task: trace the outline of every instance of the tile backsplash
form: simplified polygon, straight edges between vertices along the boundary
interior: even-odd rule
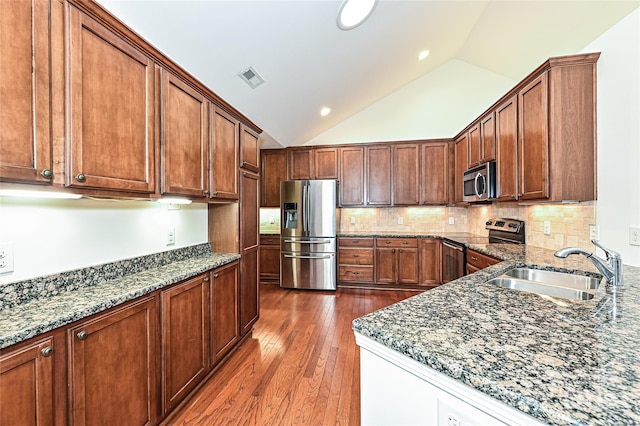
[[[342,233],[370,231],[377,232],[388,232],[409,233],[413,231],[428,232],[466,232],[468,227],[467,220],[467,209],[463,208],[439,207],[390,207],[386,208],[341,208],[338,230]],[[451,217],[454,223],[448,224]],[[402,220],[402,224],[397,223]]]

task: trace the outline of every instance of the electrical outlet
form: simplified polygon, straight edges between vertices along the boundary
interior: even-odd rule
[[[167,234],[167,245],[174,245],[175,243],[175,228],[169,228]]]
[[[351,217],[350,219],[350,223],[353,225],[356,224],[356,219],[355,217]]]
[[[13,243],[0,243],[0,274],[9,273],[14,271],[14,256]]]
[[[448,222],[450,225],[454,225],[455,223],[455,219],[454,217],[450,217],[448,218]]]
[[[550,221],[544,221],[543,226],[544,227],[543,232],[546,235],[550,235],[551,233],[551,226]]]
[[[589,227],[589,236],[590,240],[598,240],[599,238],[599,228],[598,226],[594,224],[590,224]]]
[[[640,246],[640,227],[630,227],[629,230],[629,241],[630,245]]]
[[[403,218],[402,216],[398,216],[397,219],[398,226],[399,225],[403,225]]]

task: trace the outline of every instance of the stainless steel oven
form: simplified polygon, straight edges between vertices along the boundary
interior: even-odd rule
[[[496,163],[492,161],[468,170],[463,173],[463,200],[466,202],[474,202],[491,200],[496,197]]]

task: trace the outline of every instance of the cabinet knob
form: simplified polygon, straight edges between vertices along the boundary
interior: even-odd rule
[[[209,193],[209,191],[208,190],[204,190],[203,193],[206,197]]]
[[[208,282],[209,280],[209,278],[207,277],[206,278],[205,277],[203,281],[205,282]]]
[[[75,178],[78,182],[82,182],[81,183],[86,181],[86,176],[84,174],[80,173],[76,175]]]
[[[218,273],[214,273],[213,276],[214,278],[218,278],[219,276],[219,274]]]
[[[409,243],[406,241],[404,241],[403,244],[406,245]]]
[[[395,253],[396,250],[394,249],[393,248],[391,252],[394,253]]]
[[[214,197],[218,195],[219,192],[217,191],[212,191],[211,194],[211,196],[215,196]]]
[[[475,261],[479,260],[478,259],[477,257],[473,256],[471,256],[471,259]]]
[[[357,254],[353,254],[353,257],[357,257],[356,258],[360,256]]]
[[[84,331],[80,331],[82,332],[77,333],[77,338],[80,340],[85,340],[88,336],[88,332]]]
[[[392,243],[389,241],[385,241],[385,245],[386,243],[387,245]]]
[[[41,174],[42,177],[46,179],[51,179],[53,176],[53,174],[51,170],[49,169],[43,169],[40,174]]]
[[[51,346],[47,346],[41,350],[41,354],[45,357],[48,357],[53,354],[54,350],[55,349]]]

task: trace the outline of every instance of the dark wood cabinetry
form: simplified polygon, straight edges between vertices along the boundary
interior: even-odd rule
[[[495,258],[484,254],[472,249],[467,249],[466,258],[466,274],[470,274],[477,271],[488,267],[501,262],[501,260]]]
[[[268,281],[279,280],[280,276],[280,239],[278,235],[261,235],[260,238],[259,260],[260,270],[260,281]]]
[[[211,157],[210,186],[209,196],[213,198],[234,200],[238,199],[238,155],[239,121],[229,114],[223,111],[219,108],[212,108],[211,117],[212,134],[211,147]]]
[[[68,330],[69,366],[69,396],[72,402],[71,424],[93,425],[118,424],[138,425],[155,424],[157,420],[157,377],[156,362],[158,345],[157,340],[157,322],[156,299],[152,297],[145,297],[83,322]]]
[[[456,139],[454,147],[454,165],[455,163],[453,183],[454,181],[454,191],[453,204],[465,204],[463,198],[463,190],[462,183],[463,173],[469,168],[468,145],[469,136],[465,133]]]
[[[480,163],[485,163],[489,161],[495,160],[495,114],[492,112],[484,116],[480,121],[480,133],[481,141],[480,145],[481,149]]]
[[[165,415],[172,409],[202,380],[208,371],[209,360],[209,273],[191,279],[160,292],[161,310],[161,382],[163,411]]]
[[[70,186],[144,193],[155,193],[156,101],[156,67],[152,60],[102,25],[74,7],[69,7],[69,51],[70,67],[67,75],[69,91],[69,138],[66,169],[66,184]]]
[[[2,1],[0,5],[0,27],[2,31],[0,38],[0,50],[2,57],[0,61],[0,92],[2,96],[2,113],[0,119],[0,179],[10,181],[38,183],[51,183],[53,175],[52,166],[51,137],[50,70],[51,50],[49,26],[49,1]]]
[[[481,154],[481,143],[480,126],[478,122],[468,130],[468,163],[469,167],[471,167],[480,164]]]
[[[422,143],[421,152],[420,204],[427,205],[446,205],[449,201],[449,143],[444,142]]]
[[[259,247],[253,249],[244,251],[241,263],[241,273],[239,304],[240,334],[244,335],[250,332],[259,318]]]
[[[352,146],[348,147],[340,147],[338,151],[340,171],[339,178],[340,183],[339,188],[339,201],[342,206],[363,206],[365,201],[365,174],[364,147],[360,146]]]
[[[41,426],[54,425],[54,365],[53,361],[55,353],[52,337],[43,336],[32,343],[14,350],[3,350],[0,359],[0,425],[32,425]]]
[[[313,178],[317,179],[338,179],[338,148],[318,148],[314,150],[315,173]]]
[[[287,159],[286,150],[261,150],[261,207],[280,207],[280,182],[287,180]]]
[[[312,179],[315,174],[315,166],[313,149],[296,149],[287,151],[288,179],[292,180],[301,179]]]
[[[374,282],[374,238],[360,238],[342,237],[338,239],[338,281],[343,282],[370,283]]]
[[[419,267],[420,277],[419,284],[425,286],[436,286],[442,283],[442,274],[441,270],[442,260],[442,241],[437,238],[423,238],[419,240]]]
[[[215,270],[211,274],[211,283],[210,287],[211,301],[211,356],[210,365],[218,363],[233,347],[240,337],[239,326],[239,277],[238,264],[237,262]]]
[[[496,169],[497,181],[497,200],[516,200],[518,195],[517,158],[517,135],[518,131],[517,114],[517,96],[514,95],[495,109],[496,125],[497,165]]]
[[[243,124],[240,124],[240,168],[256,173],[260,171],[260,139],[258,134]]]
[[[165,194],[177,194],[203,198],[208,192],[209,136],[209,103],[205,96],[192,88],[170,73],[165,71],[163,75],[161,110],[162,123],[161,146],[162,169],[161,192]]]
[[[392,200],[394,205],[418,205],[420,201],[420,144],[402,144],[400,145],[393,145],[392,149],[393,155],[393,183]]]
[[[249,332],[259,317],[259,216],[259,176],[246,172],[241,172],[241,181],[240,220],[240,252],[242,256],[240,263],[239,317],[240,321],[240,333],[243,335]]]
[[[418,284],[419,279],[418,250],[418,240],[414,238],[376,238],[375,268],[376,283],[401,284]]]
[[[392,175],[391,171],[392,165],[391,146],[386,144],[381,144],[377,146],[375,145],[365,147],[365,159],[366,175],[365,179],[366,189],[366,205],[377,206],[391,205],[392,200],[391,195],[391,189]]]

